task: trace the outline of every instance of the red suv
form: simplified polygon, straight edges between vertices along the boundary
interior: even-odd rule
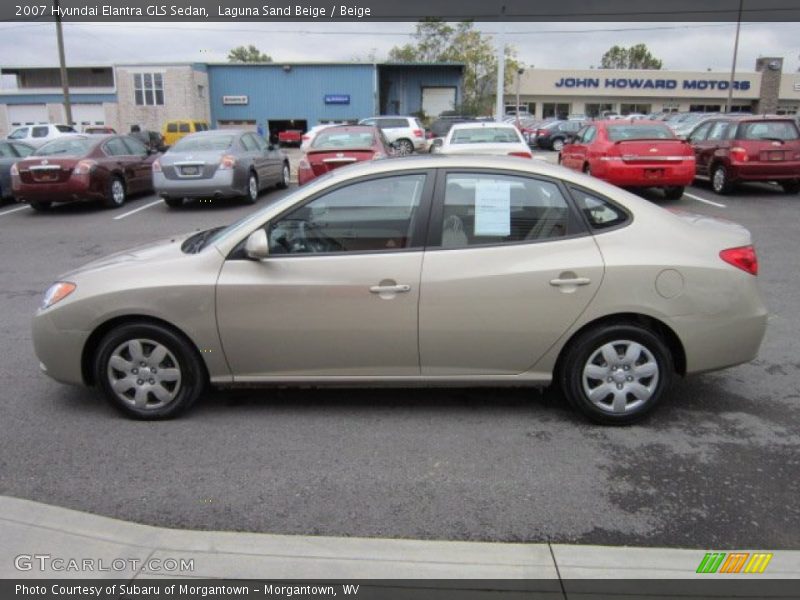
[[[714,191],[719,194],[728,194],[739,181],[777,181],[787,193],[797,193],[800,189],[800,133],[793,118],[770,116],[722,116],[707,120],[697,126],[687,138],[695,153],[697,177],[709,178]]]

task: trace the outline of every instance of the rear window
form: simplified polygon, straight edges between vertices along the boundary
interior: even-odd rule
[[[368,148],[372,146],[374,142],[374,136],[372,131],[321,131],[315,138],[311,145],[312,149],[345,149]]]
[[[409,122],[405,119],[377,119],[375,124],[379,127],[383,129],[392,128],[405,128],[409,127]]]
[[[231,146],[234,139],[234,135],[204,135],[195,137],[185,137],[172,146],[171,151],[181,152],[194,151],[207,151],[224,150]]]
[[[467,128],[455,130],[452,135],[451,144],[493,143],[520,143],[519,137],[515,129],[503,127],[482,127],[478,128]]]
[[[63,156],[82,156],[88,153],[92,146],[95,142],[89,139],[75,138],[70,139],[59,139],[46,143],[33,154],[39,156],[52,156],[56,155]]]
[[[750,140],[774,140],[779,141],[798,140],[798,130],[792,121],[756,121],[754,122],[746,122],[739,125],[737,139]]]
[[[175,123],[168,123],[167,126],[167,132],[170,133],[175,133],[178,131],[177,124]]]
[[[643,140],[664,139],[675,139],[675,136],[669,128],[656,125],[610,125],[606,128],[609,141]]]

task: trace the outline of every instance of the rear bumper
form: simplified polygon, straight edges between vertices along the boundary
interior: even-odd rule
[[[215,173],[211,178],[203,179],[191,178],[169,179],[161,173],[153,173],[153,183],[156,194],[165,197],[180,197],[199,198],[222,197],[236,197],[244,194],[245,190],[235,184],[234,170],[223,170]]]
[[[689,186],[695,178],[695,161],[684,163],[671,163],[639,165],[598,161],[594,161],[591,166],[593,176],[618,186],[652,187],[671,186]]]
[[[731,180],[767,181],[800,179],[800,161],[787,161],[785,162],[764,162],[732,163],[730,166],[730,174]]]
[[[71,179],[63,183],[30,184],[19,181],[15,181],[13,188],[13,194],[19,202],[47,201],[52,202],[66,202],[101,199],[104,197],[103,193],[93,190],[86,180]]]

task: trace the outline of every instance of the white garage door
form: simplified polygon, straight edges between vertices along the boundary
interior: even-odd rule
[[[257,131],[257,125],[255,120],[217,120],[217,129],[239,129],[251,131]]]
[[[439,116],[443,111],[453,110],[456,98],[456,87],[422,87],[422,109],[427,116]]]
[[[82,131],[84,127],[100,125],[105,125],[105,114],[102,104],[74,104],[71,106],[73,122],[76,124],[76,129]]]
[[[19,105],[7,105],[7,110],[9,126],[11,128],[27,125],[42,124],[49,123],[48,118],[47,109],[45,104],[21,104]]]

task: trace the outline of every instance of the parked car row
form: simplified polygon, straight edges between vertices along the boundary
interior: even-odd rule
[[[797,193],[800,189],[800,132],[794,118],[778,116],[745,116],[719,115],[702,121],[689,134],[685,140],[680,138],[666,124],[656,120],[620,121],[599,121],[588,123],[575,135],[568,138],[559,155],[559,162],[566,167],[584,172],[614,184],[629,187],[661,187],[668,198],[680,198],[685,188],[697,178],[709,178],[713,190],[720,195],[731,192],[737,183],[748,181],[770,181],[779,183],[786,193]]]

